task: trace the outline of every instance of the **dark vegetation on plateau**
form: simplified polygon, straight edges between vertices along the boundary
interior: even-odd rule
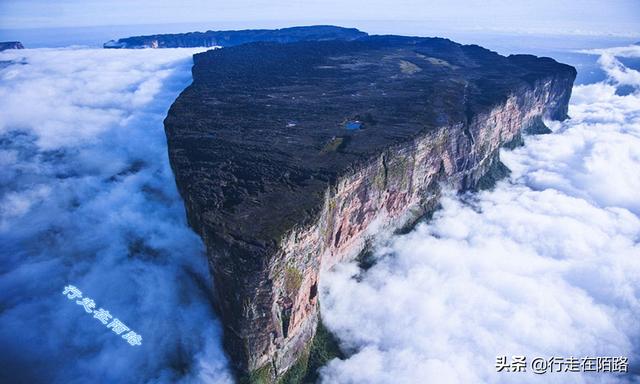
[[[273,244],[292,224],[302,224],[320,209],[326,185],[389,147],[399,144],[436,127],[466,122],[474,115],[502,102],[514,91],[530,88],[531,83],[554,72],[571,72],[576,70],[551,59],[525,55],[503,56],[475,45],[461,45],[446,39],[391,36],[373,36],[351,41],[309,41],[286,44],[260,42],[201,53],[194,56],[193,83],[180,96],[171,108],[165,123],[177,181],[188,204],[197,205],[193,211],[201,213],[197,221],[206,220],[217,236],[224,234],[251,239],[258,244]],[[345,121],[365,120],[362,129],[345,129]]]

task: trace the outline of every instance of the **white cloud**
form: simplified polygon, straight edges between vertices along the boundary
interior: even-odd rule
[[[396,237],[376,251],[377,264],[366,272],[349,263],[323,275],[321,295],[324,321],[352,355],[345,360],[334,360],[321,370],[324,383],[529,383],[616,383],[638,379],[610,374],[573,373],[536,375],[532,373],[496,373],[495,364],[497,355],[556,356],[629,356],[631,368],[638,359],[640,304],[640,200],[640,94],[616,95],[616,86],[622,83],[638,87],[637,73],[605,58],[599,62],[610,78],[607,82],[575,87],[568,122],[553,124],[554,134],[527,138],[526,147],[501,153],[504,161],[513,172],[509,180],[501,182],[493,191],[459,197],[449,194],[431,222],[422,224],[409,234]],[[619,76],[622,69],[628,76]]]
[[[606,48],[580,50],[577,52],[595,55],[601,55],[605,54],[608,55],[612,55],[616,57],[620,57],[629,58],[640,57],[640,45],[629,45],[629,46]]]
[[[632,69],[626,67],[611,54],[604,53],[599,59],[598,62],[607,73],[611,79],[613,79],[617,84],[632,85],[636,85],[640,84],[640,73]],[[640,51],[640,46],[638,50]]]
[[[220,343],[220,328],[207,299],[210,286],[202,244],[188,228],[167,161],[162,122],[169,104],[190,79],[190,50],[11,50],[0,56],[15,63],[0,70],[0,240],[2,244],[0,268],[0,346],[1,379],[16,382],[83,382],[88,381],[173,383],[177,381],[227,383],[232,381]],[[638,93],[616,95],[618,85],[639,86],[637,73],[620,65],[614,50],[600,63],[610,76],[609,82],[575,87],[570,113],[574,119],[554,126],[555,134],[528,138],[526,147],[502,155],[514,174],[493,191],[463,198],[447,196],[434,220],[378,249],[379,262],[364,274],[350,263],[325,276],[322,297],[324,320],[353,355],[345,361],[335,360],[322,370],[325,383],[409,383],[431,381],[442,383],[510,382],[620,382],[616,375],[582,375],[508,376],[494,373],[497,354],[554,355],[626,355],[637,362],[640,267],[640,204],[636,196],[640,186],[640,97]],[[143,335],[143,345],[136,350],[108,332],[60,294],[63,286],[72,283]]]
[[[0,381],[38,383],[114,382],[119,383],[233,382],[220,344],[221,329],[208,299],[211,287],[203,245],[185,222],[183,205],[177,193],[169,166],[162,121],[170,104],[190,80],[191,50],[106,50],[46,49],[1,52],[0,60],[14,63],[0,69],[0,230],[0,293]],[[131,347],[61,294],[66,284],[73,284],[144,337],[141,347]]]

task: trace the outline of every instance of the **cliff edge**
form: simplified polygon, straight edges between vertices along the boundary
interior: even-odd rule
[[[318,280],[320,270],[357,256],[378,231],[395,230],[412,223],[436,206],[441,183],[459,190],[479,187],[500,166],[499,147],[519,141],[523,133],[544,131],[543,119],[565,119],[576,69],[548,58],[520,55],[505,57],[475,45],[461,45],[445,39],[390,36],[370,36],[351,41],[312,41],[287,44],[255,43],[205,52],[194,56],[193,82],[174,102],[165,121],[170,160],[191,226],[204,239],[215,284],[215,299],[225,328],[224,345],[239,372],[258,381],[277,382],[295,365],[305,364],[318,322]]]

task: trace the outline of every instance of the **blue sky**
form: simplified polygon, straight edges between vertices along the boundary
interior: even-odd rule
[[[640,0],[569,0],[565,1],[553,0],[430,0],[397,0],[393,1],[371,0],[342,0],[314,1],[250,0],[216,1],[190,0],[179,1],[153,0],[128,1],[122,0],[101,1],[95,0],[1,0],[0,5],[0,29],[23,28],[97,26],[176,23],[200,23],[231,22],[241,23],[268,22],[279,22],[285,25],[319,23],[344,24],[348,21],[361,20],[408,21],[428,23],[440,29],[549,33],[588,34],[604,35],[609,34],[640,35]]]

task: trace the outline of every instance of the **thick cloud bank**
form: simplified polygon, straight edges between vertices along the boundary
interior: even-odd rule
[[[220,344],[221,330],[207,297],[210,287],[203,247],[197,236],[188,229],[184,213],[168,164],[162,121],[171,102],[190,80],[191,50],[59,50],[6,51],[0,54],[0,376],[1,383],[156,383],[201,382],[226,383],[232,382]],[[73,284],[94,301],[143,337],[142,346],[132,346],[61,293],[67,284]]]
[[[353,355],[344,361],[335,359],[322,369],[323,383],[600,383],[638,382],[640,355],[640,99],[640,73],[622,65],[614,56],[617,51],[603,53],[600,63],[611,79],[606,82],[575,87],[570,112],[571,120],[553,125],[554,134],[527,138],[525,147],[501,155],[512,172],[510,179],[502,182],[492,191],[473,195],[447,197],[431,222],[422,224],[407,235],[394,237],[377,251],[378,263],[366,272],[349,263],[323,276],[322,303],[324,321]],[[584,373],[496,373],[497,355],[539,357],[629,356],[630,374]],[[628,47],[623,52],[639,54],[640,47]],[[620,87],[631,87],[633,92],[617,93]]]

